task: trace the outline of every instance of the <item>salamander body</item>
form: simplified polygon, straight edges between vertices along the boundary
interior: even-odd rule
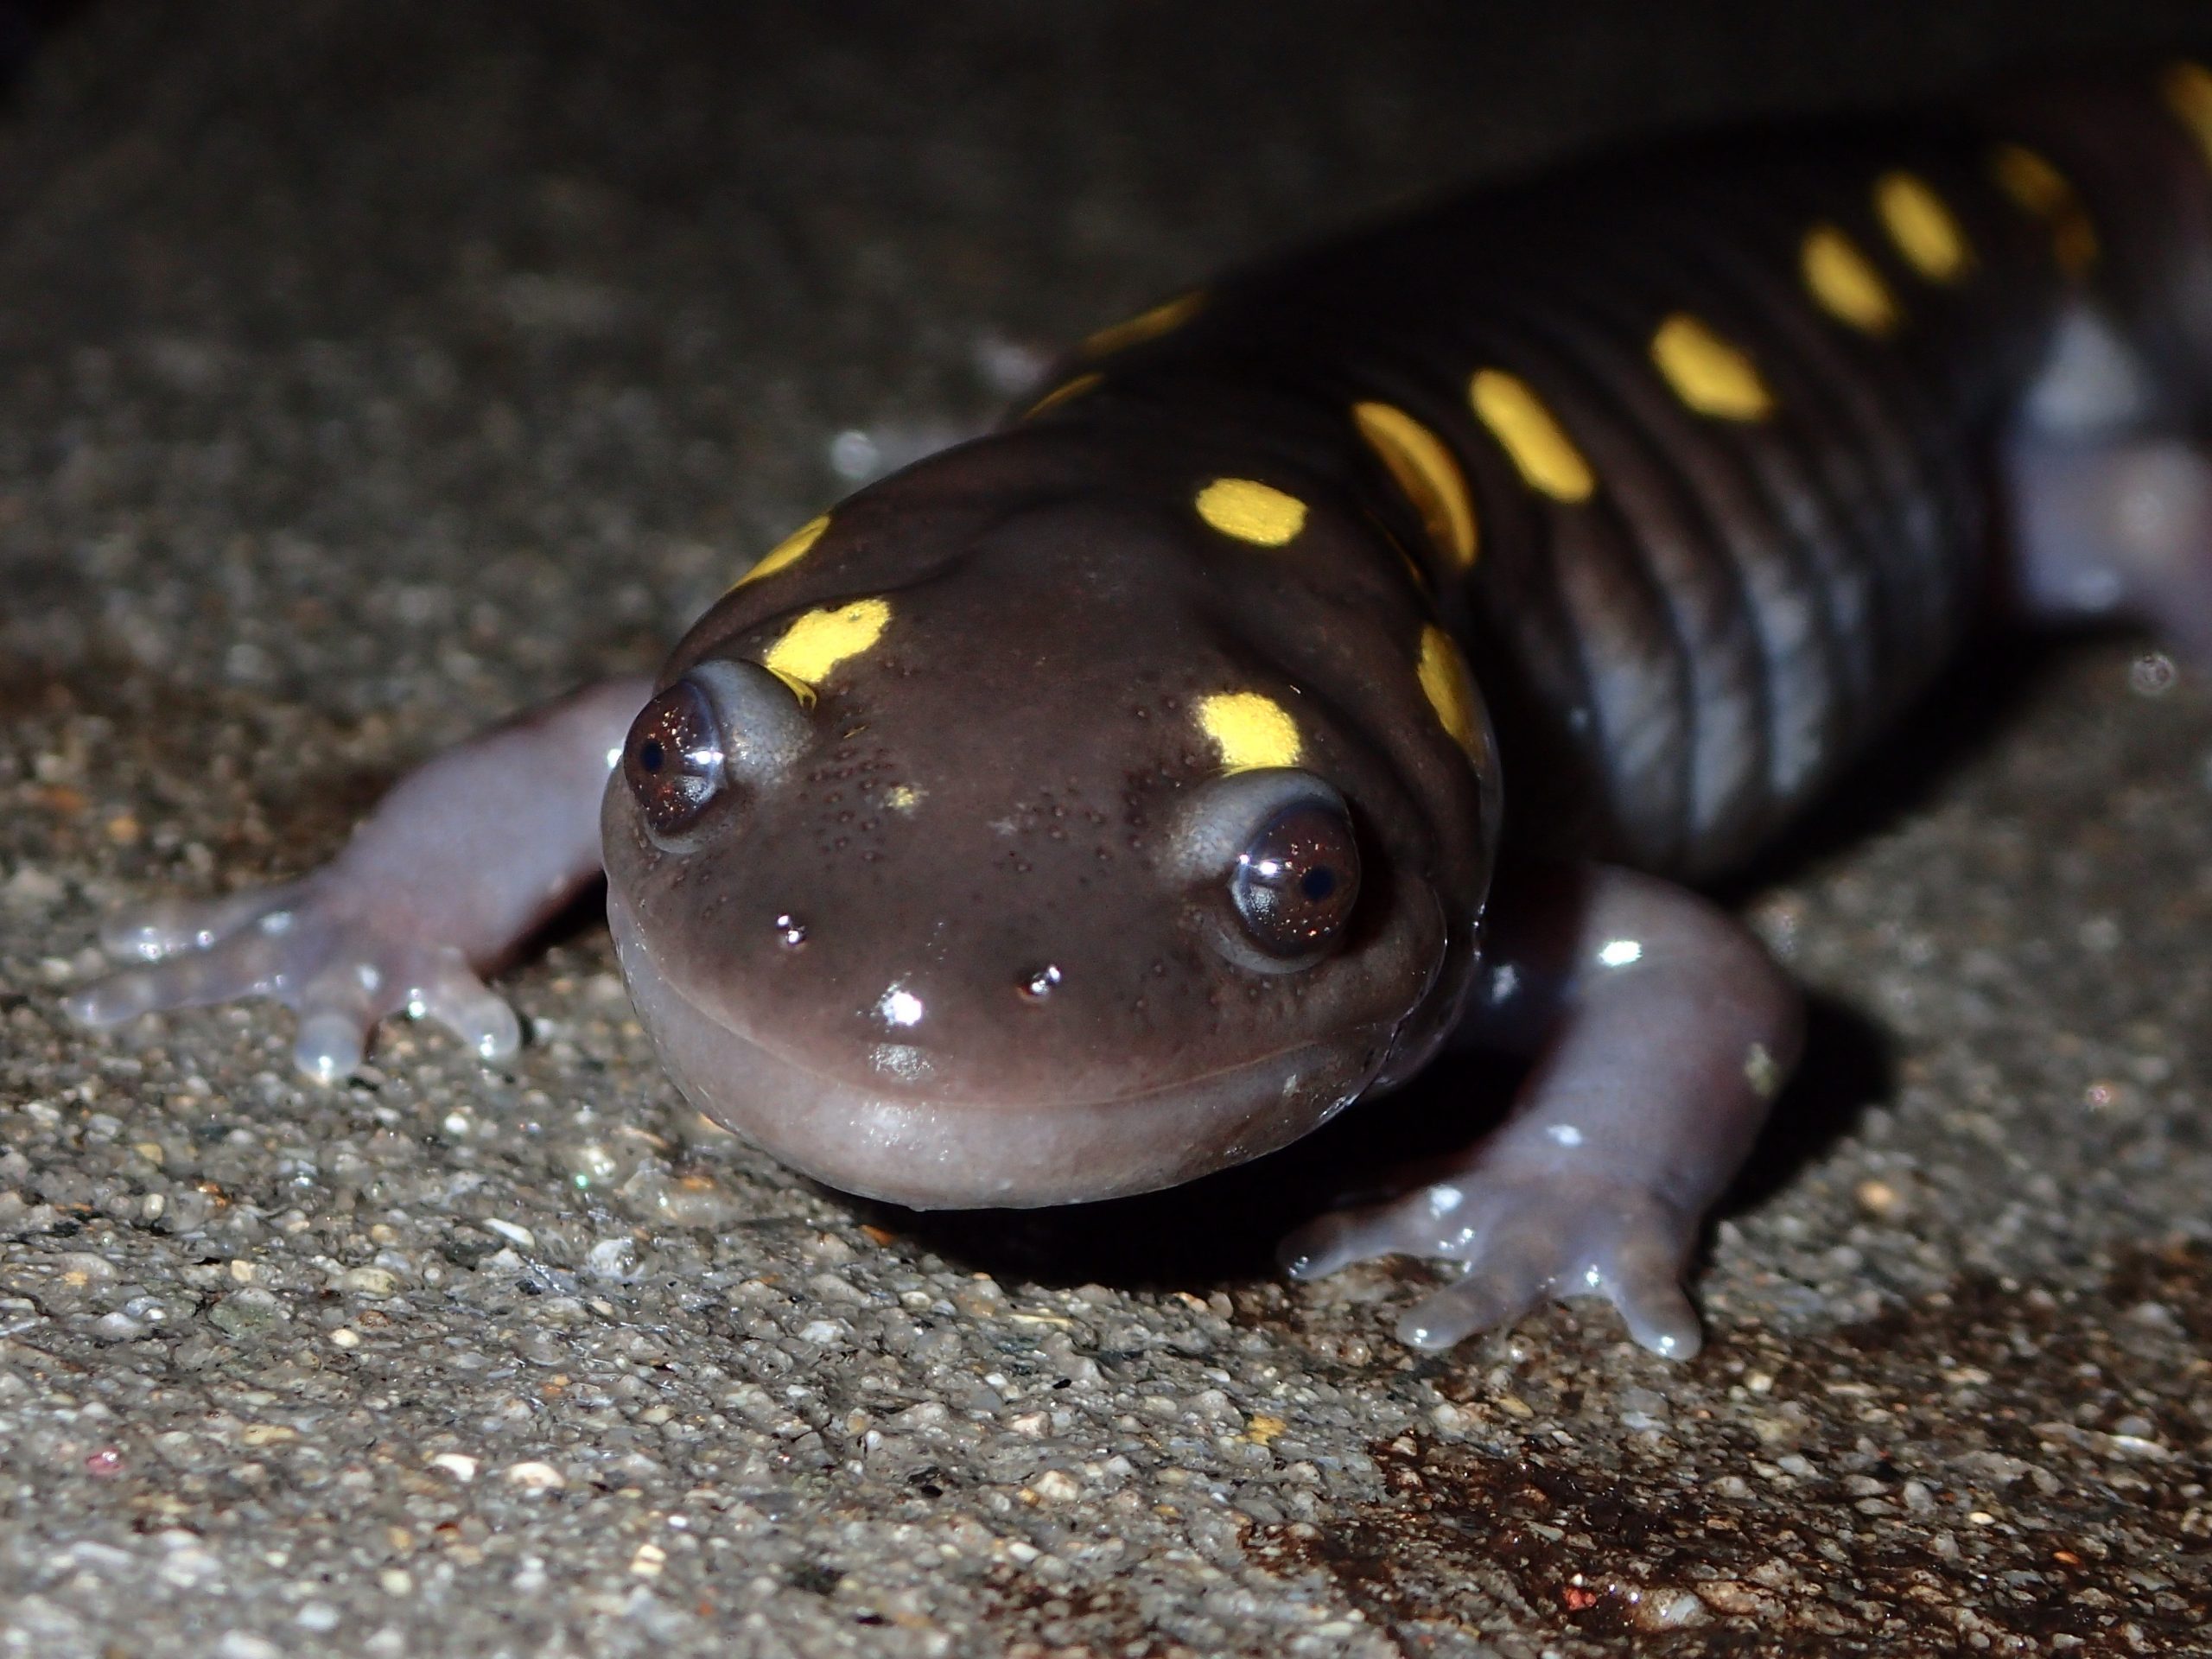
[[[2189,62],[2029,91],[1941,118],[1815,124],[1683,140],[1476,194],[1194,289],[1092,337],[1000,431],[918,463],[811,521],[766,556],[695,626],[657,680],[596,686],[416,772],[329,868],[288,887],[127,921],[114,943],[145,962],[79,995],[87,1020],[257,991],[302,1008],[301,1062],[325,1077],[350,1071],[375,1018],[399,1006],[440,1016],[493,1057],[518,1040],[514,1018],[475,976],[603,861],[623,972],[674,1077],[700,1108],[831,1185],[915,1205],[1034,1205],[1166,1185],[1279,1147],[1462,1042],[1520,1049],[1535,1063],[1508,1121],[1400,1198],[1319,1221],[1287,1249],[1301,1274],[1395,1249],[1457,1259],[1468,1271],[1401,1325],[1408,1340],[1440,1347],[1555,1294],[1606,1294],[1649,1346],[1687,1354],[1699,1338],[1678,1281],[1704,1211],[1732,1177],[1797,1052],[1798,999],[1752,938],[1688,889],[1760,849],[1893,721],[1978,620],[2004,605],[2039,615],[2133,612],[2212,656],[2212,479],[2196,441],[2212,406],[2212,70]]]

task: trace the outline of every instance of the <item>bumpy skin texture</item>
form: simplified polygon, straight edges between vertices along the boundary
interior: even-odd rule
[[[693,629],[654,687],[614,683],[435,764],[400,787],[333,867],[279,893],[136,922],[118,937],[148,962],[79,995],[89,1020],[257,991],[302,1007],[302,1064],[342,1072],[376,1016],[402,1005],[446,1018],[493,1057],[514,1034],[474,976],[591,868],[589,820],[618,732],[630,726],[599,824],[623,970],[677,1080],[702,1109],[829,1183],[917,1205],[1057,1204],[1157,1187],[1265,1152],[1419,1069],[1455,1037],[1528,1053],[1530,1075],[1504,1126],[1379,1206],[1322,1219],[1285,1247],[1299,1276],[1399,1250],[1461,1262],[1465,1274],[1406,1319],[1408,1341],[1440,1348],[1555,1294],[1605,1294],[1647,1346],[1687,1356],[1700,1337],[1680,1281],[1703,1216],[1733,1174],[1797,1053],[1797,998],[1750,935],[1676,882],[1725,870],[1802,807],[1923,684],[1993,590],[2040,612],[2139,611],[2204,645],[2212,479],[2196,440],[2212,382],[2212,72],[2175,66],[2000,100],[1969,118],[1729,134],[1540,177],[1236,275],[1093,338],[1025,416],[861,493],[772,553]]]

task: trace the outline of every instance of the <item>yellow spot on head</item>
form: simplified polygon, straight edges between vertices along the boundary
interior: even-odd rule
[[[891,606],[883,598],[865,598],[833,607],[818,608],[798,616],[761,658],[762,665],[785,680],[804,702],[811,702],[819,683],[835,666],[868,651],[879,640],[891,617]]]
[[[796,563],[811,550],[830,524],[830,514],[824,513],[806,523],[764,556],[734,585],[742,586],[782,569]]]
[[[1421,685],[1444,729],[1473,760],[1481,760],[1484,741],[1477,713],[1471,679],[1459,651],[1441,628],[1431,625],[1422,632],[1417,672]]]
[[[1878,215],[1897,251],[1916,270],[1932,282],[1955,283],[1966,274],[1972,258],[1963,232],[1948,206],[1925,181],[1901,168],[1884,175],[1874,185],[1874,202]]]
[[[2180,60],[2169,67],[2161,79],[2161,90],[2167,105],[2191,132],[2203,151],[2208,166],[2212,166],[2212,72],[2196,61]]]
[[[1103,379],[1103,373],[1093,371],[1078,374],[1045,394],[1025,411],[1023,418],[1033,418],[1046,412],[1092,390]]]
[[[1653,361],[1682,402],[1696,412],[1718,418],[1744,422],[1760,421],[1772,413],[1775,402],[1752,360],[1694,317],[1679,312],[1668,317],[1657,329],[1649,346]]]
[[[2000,189],[2027,213],[2046,223],[2051,230],[2055,258],[2069,276],[2082,276],[2095,263],[2099,242],[2093,224],[2070,182],[2039,153],[2017,143],[2002,143],[1993,150],[1990,160],[1991,173]]]
[[[1595,480],[1587,462],[1548,408],[1524,380],[1505,371],[1488,368],[1478,372],[1471,379],[1469,397],[1473,410],[1506,451],[1526,482],[1543,493],[1564,502],[1580,502],[1594,493]]]
[[[1304,501],[1266,484],[1247,479],[1221,478],[1208,483],[1195,498],[1195,508],[1205,522],[1224,534],[1259,546],[1281,547],[1294,540],[1303,528],[1308,512]]]
[[[1199,310],[1205,301],[1203,292],[1193,291],[1166,302],[1126,321],[1099,330],[1084,340],[1080,349],[1085,356],[1102,357],[1157,338],[1181,326]]]
[[[1294,721],[1281,704],[1267,696],[1251,691],[1211,694],[1198,702],[1196,715],[1199,727],[1217,747],[1225,772],[1297,766],[1302,753],[1302,741]]]
[[[903,813],[910,812],[918,805],[920,799],[920,792],[909,785],[901,784],[893,785],[884,792],[883,800],[886,808]]]
[[[1817,303],[1834,318],[1878,338],[1895,331],[1902,315],[1891,290],[1873,264],[1844,232],[1832,225],[1821,224],[1808,231],[1801,247],[1801,270],[1807,287]]]
[[[1434,543],[1462,569],[1473,565],[1477,550],[1477,524],[1471,501],[1460,470],[1447,448],[1431,430],[1392,404],[1362,401],[1352,410],[1360,432],[1379,456],[1416,509]]]

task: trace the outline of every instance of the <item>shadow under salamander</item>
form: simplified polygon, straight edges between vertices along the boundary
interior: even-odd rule
[[[1108,1202],[1028,1211],[913,1211],[882,1204],[865,1206],[878,1224],[972,1268],[1040,1283],[1179,1289],[1275,1275],[1274,1245],[1300,1223],[1338,1205],[1391,1192],[1395,1171],[1464,1147],[1502,1119],[1525,1067],[1516,1062],[1456,1055],[1431,1067],[1404,1090],[1356,1105],[1322,1129],[1271,1155],[1172,1189]],[[1747,1163],[1714,1214],[1726,1217],[1764,1202],[1851,1130],[1866,1109],[1890,1094],[1893,1072],[1884,1037],[1845,1005],[1818,996],[1809,1001],[1806,1053]]]

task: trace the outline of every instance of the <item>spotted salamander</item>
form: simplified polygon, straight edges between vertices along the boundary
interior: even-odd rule
[[[1097,334],[1002,428],[865,488],[762,556],[691,631],[658,677],[598,684],[425,766],[400,784],[331,865],[276,889],[147,910],[111,931],[129,965],[73,999],[87,1022],[252,994],[299,1010],[298,1063],[326,1080],[350,1073],[377,1019],[399,1009],[443,1021],[492,1060],[517,1048],[517,1018],[478,976],[604,868],[620,962],[643,1020],[683,1092],[709,1116],[831,1185],[918,1207],[1058,1205],[1161,1187],[1279,1147],[1462,1043],[1519,1051],[1531,1067],[1504,1122],[1388,1201],[1320,1219],[1285,1246],[1298,1277],[1393,1251],[1455,1261],[1465,1272],[1404,1318],[1404,1339],[1439,1349],[1559,1294],[1610,1297],[1638,1342],[1679,1357],[1700,1340],[1681,1280],[1704,1212],[1733,1175],[1799,1052],[1800,998],[1749,931],[1690,889],[1761,847],[1906,706],[1980,613],[2132,613],[2212,654],[2212,69],[2188,61],[1999,96],[1947,116],[1735,130],[1553,171],[1226,276]]]

